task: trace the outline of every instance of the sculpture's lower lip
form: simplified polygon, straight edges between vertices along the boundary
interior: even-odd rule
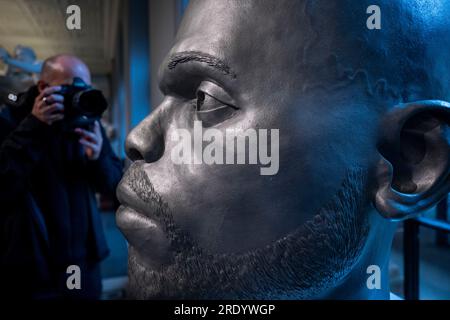
[[[125,205],[121,205],[118,209],[116,213],[116,220],[117,224],[121,230],[125,233],[136,231],[143,229],[150,230],[153,228],[156,229],[157,227],[156,223],[151,219],[141,214],[134,209],[130,207]]]
[[[170,262],[172,258],[170,251],[170,242],[159,223],[138,212],[132,208],[123,205],[117,210],[116,217],[116,223],[130,244],[135,250],[139,256],[139,260],[147,266],[153,269],[159,269]]]

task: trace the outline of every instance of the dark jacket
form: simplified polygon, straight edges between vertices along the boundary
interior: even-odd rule
[[[95,199],[95,191],[108,195],[114,196],[116,187],[122,175],[122,164],[114,154],[102,127],[103,145],[99,159],[93,162],[86,159],[76,137],[62,132],[57,125],[48,126],[30,114],[34,100],[37,95],[37,89],[32,87],[19,107],[7,107],[0,113],[0,250],[0,273],[6,276],[1,285],[4,294],[4,290],[26,292],[31,295],[52,286],[55,274],[65,272],[68,265],[89,262],[96,263],[105,258],[109,253]]]

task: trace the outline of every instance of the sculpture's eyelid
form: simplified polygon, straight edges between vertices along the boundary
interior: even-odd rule
[[[199,86],[197,90],[197,92],[202,92],[229,106],[237,109],[236,103],[234,100],[226,91],[216,84],[209,81],[203,81]]]

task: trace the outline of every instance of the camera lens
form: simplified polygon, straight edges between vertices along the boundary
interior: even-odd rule
[[[91,117],[100,117],[107,108],[107,102],[104,96],[101,91],[92,89],[94,90],[90,90],[84,91],[79,93],[77,104],[78,109],[80,110],[82,114]]]

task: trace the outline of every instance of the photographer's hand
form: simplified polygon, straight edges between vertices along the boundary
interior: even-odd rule
[[[93,131],[90,131],[79,128],[75,128],[75,132],[81,136],[80,141],[79,139],[80,144],[84,146],[85,154],[89,160],[97,160],[99,157],[102,149],[103,143],[103,139],[101,131],[99,122],[95,120]]]
[[[53,124],[54,122],[62,120],[64,117],[63,110],[64,112],[64,104],[63,106],[64,98],[62,95],[56,94],[56,92],[60,91],[62,87],[56,86],[54,87],[49,87],[45,89],[36,97],[31,114],[41,121],[49,125]]]

